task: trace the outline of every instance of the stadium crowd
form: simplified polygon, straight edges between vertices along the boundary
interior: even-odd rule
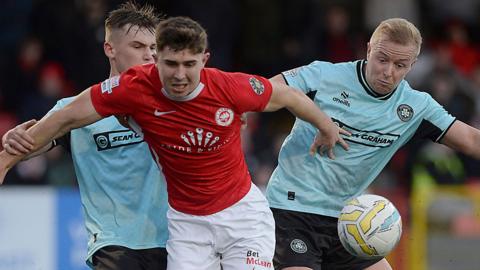
[[[416,24],[424,36],[424,44],[421,55],[407,79],[413,87],[428,92],[457,118],[475,127],[480,128],[480,36],[474,34],[480,30],[480,0],[457,0],[454,5],[447,5],[441,0],[363,0],[359,1],[337,0],[260,1],[210,0],[199,1],[177,0],[173,1],[150,1],[158,10],[169,16],[183,15],[192,17],[202,23],[208,31],[212,56],[208,64],[230,72],[234,70],[271,76],[283,71],[316,60],[338,62],[364,58],[365,45],[374,26],[387,17],[403,17]],[[0,134],[27,120],[41,118],[60,98],[77,94],[80,90],[107,77],[109,68],[102,49],[106,12],[124,1],[93,0],[67,1],[27,0],[7,0],[0,3],[0,110]],[[409,145],[398,152],[380,177],[382,187],[401,186],[409,189],[411,180],[420,172],[425,172],[438,182],[456,184],[480,181],[480,163],[435,144],[423,142],[415,145]],[[248,126],[243,132],[243,142],[248,164],[256,184],[264,188],[277,162],[278,151],[293,122],[289,113],[282,111],[274,114],[248,114]],[[75,186],[75,176],[69,155],[57,148],[47,154],[19,164],[7,177],[5,185],[48,185]]]

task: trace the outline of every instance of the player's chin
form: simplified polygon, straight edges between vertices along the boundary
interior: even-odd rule
[[[374,90],[378,93],[381,94],[387,94],[391,92],[393,88],[390,84],[385,84],[381,83],[383,84],[377,84]]]

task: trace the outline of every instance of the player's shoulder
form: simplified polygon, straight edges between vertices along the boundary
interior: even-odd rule
[[[134,66],[130,68],[124,72],[120,75],[120,80],[116,85],[125,85],[130,87],[134,87],[138,91],[150,91],[147,89],[151,89],[153,85],[157,85],[161,84],[158,72],[156,65],[152,63],[153,64],[146,64]]]
[[[316,67],[335,68],[350,68],[355,67],[359,62],[360,64],[361,60],[352,61],[348,62],[336,62],[336,63],[325,61],[320,60],[316,60],[307,65],[308,66]]]
[[[66,97],[61,99],[57,101],[56,106],[63,107],[67,105],[73,101],[77,96],[72,96],[70,97]]]
[[[240,78],[256,76],[258,75],[255,75],[243,72],[231,72],[225,71],[215,68],[204,68],[203,73],[204,71],[206,75],[213,77],[232,78]]]
[[[209,78],[210,79],[226,79],[233,76],[237,73],[234,73],[225,71],[215,68],[204,68],[202,71],[203,75]]]
[[[410,97],[415,98],[420,98],[425,99],[432,98],[430,94],[428,92],[421,90],[413,88],[406,80],[403,80],[399,86],[403,89],[401,89],[403,93],[404,93]]]
[[[76,97],[77,96],[73,96],[71,97],[63,98],[57,101],[55,105],[52,107],[48,113],[49,114],[50,114],[63,108],[73,101]]]
[[[412,87],[410,85],[406,80],[403,80],[399,85],[400,94],[401,92],[400,98],[403,102],[407,103],[421,107],[428,107],[434,103],[436,103],[433,98],[428,92],[420,90],[415,89]]]
[[[122,75],[128,75],[138,77],[148,77],[154,75],[157,71],[156,65],[153,63],[148,63],[150,64],[145,64],[134,66],[126,70]]]
[[[356,66],[362,61],[341,62],[335,63],[326,61],[316,60],[303,66],[284,72],[283,71],[284,75],[291,75],[295,76],[297,73],[301,73],[305,72],[310,73],[312,72],[326,74],[324,73],[328,73],[339,74],[345,72],[353,72],[357,69]]]
[[[225,71],[215,68],[204,68],[202,72],[202,76],[204,76],[208,82],[212,83],[214,85],[230,85],[233,83],[253,77],[253,75],[250,75],[246,73],[238,72],[229,72]]]

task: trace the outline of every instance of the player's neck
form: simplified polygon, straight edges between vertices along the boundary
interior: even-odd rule
[[[114,64],[114,62],[113,64],[111,59],[110,61],[110,71],[109,78],[120,75],[121,72],[120,72]]]
[[[110,72],[109,78],[119,75],[121,75],[119,74],[121,73],[116,70],[112,68],[111,67]]]

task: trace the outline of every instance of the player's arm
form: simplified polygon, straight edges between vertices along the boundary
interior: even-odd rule
[[[287,84],[287,83],[284,77],[280,74],[277,75],[269,79],[272,83]]]
[[[38,122],[35,120],[30,120],[23,123],[6,132],[2,138],[2,144],[5,151],[12,155],[24,155],[23,160],[27,160],[47,152],[57,145],[56,141],[54,140],[48,143],[44,146],[35,152],[31,152],[33,149],[34,141],[32,137],[28,134],[27,130]]]
[[[455,150],[463,153],[477,159],[480,159],[480,130],[470,126],[461,121],[456,120],[447,132],[444,137],[441,141],[441,143]]]
[[[102,118],[96,111],[92,103],[90,92],[90,87],[74,99],[72,102],[63,108],[43,118],[33,126],[27,130],[27,134],[33,139],[33,144],[32,151],[36,151],[51,141],[56,137],[60,136],[75,128],[81,127],[90,124],[99,120]],[[25,154],[19,155],[10,155],[5,150],[0,153],[0,184],[2,183],[5,176],[9,169],[24,158]]]
[[[333,151],[333,148],[336,143],[340,143],[345,150],[348,150],[348,144],[341,138],[340,134],[350,135],[350,133],[340,128],[324,113],[320,109],[314,102],[303,93],[294,89],[286,84],[283,78],[279,78],[280,74],[270,80],[272,84],[272,93],[269,102],[263,111],[274,111],[285,107],[297,117],[310,123],[319,129],[319,133],[316,137],[310,149],[310,153],[313,154],[320,148],[320,153],[327,149],[328,153],[328,156],[333,159],[335,158]]]

